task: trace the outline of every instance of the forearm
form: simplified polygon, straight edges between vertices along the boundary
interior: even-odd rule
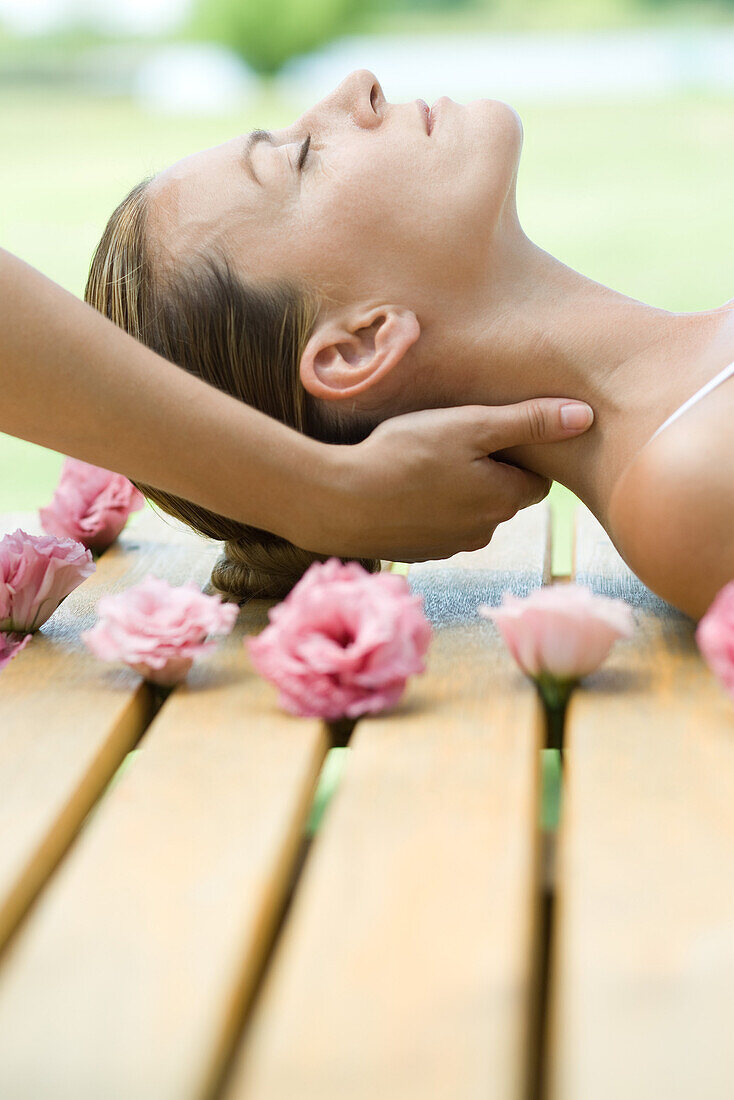
[[[318,464],[324,447],[193,377],[159,357],[82,302],[15,257],[0,249],[0,430],[175,493],[219,513],[283,534],[280,521],[295,505],[307,470]]]

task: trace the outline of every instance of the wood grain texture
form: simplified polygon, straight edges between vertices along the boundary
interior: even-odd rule
[[[566,738],[565,784],[552,971],[550,1096],[555,1100],[647,1100],[659,1096],[669,1100],[724,1100],[732,1095],[734,1076],[734,757],[734,707],[708,671],[694,648],[693,623],[658,600],[631,575],[594,519],[585,510],[579,515],[575,577],[599,591],[627,598],[637,609],[636,637],[616,647],[608,663],[571,701]]]
[[[477,618],[476,605],[497,600],[503,587],[540,585],[546,568],[547,514],[542,506],[522,514],[498,533],[490,549],[444,563],[426,563],[411,570],[413,585],[425,593],[436,627],[426,674],[413,680],[401,705],[391,714],[359,723],[342,782],[317,837],[247,1033],[224,1091],[225,1100],[428,1100],[524,1096],[537,907],[537,784],[541,721],[534,694],[510,661],[491,624]]]
[[[96,572],[72,593],[30,642],[0,673],[0,945],[4,942],[70,842],[93,803],[151,718],[152,697],[138,675],[122,666],[105,665],[87,651],[80,639],[81,632],[94,624],[98,597],[138,582],[150,571],[177,584],[190,579],[206,584],[219,544],[207,543],[148,511],[99,559]],[[19,526],[32,533],[39,533],[36,515],[0,517],[0,534]]]
[[[235,631],[215,651],[195,664],[184,686],[174,691],[147,731],[134,760],[104,798],[0,962],[0,1095],[5,1100],[100,1100],[183,1100],[210,1095],[234,1039],[290,884],[316,780],[329,743],[321,722],[291,718],[275,708],[275,691],[250,669],[242,641],[244,633],[259,630],[266,623],[266,601],[252,601],[242,611]]]

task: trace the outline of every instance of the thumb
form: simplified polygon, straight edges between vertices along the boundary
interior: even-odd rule
[[[481,444],[484,453],[491,454],[501,450],[524,445],[560,442],[583,434],[594,422],[593,408],[583,402],[561,398],[535,398],[512,405],[489,407],[477,407],[477,412],[482,412],[477,427],[480,433],[477,442]]]

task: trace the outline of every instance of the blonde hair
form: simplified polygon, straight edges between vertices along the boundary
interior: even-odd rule
[[[354,443],[365,437],[373,426],[360,419],[334,417],[301,386],[299,374],[300,359],[318,315],[318,302],[305,289],[281,282],[248,284],[235,274],[223,256],[194,257],[178,271],[166,270],[162,263],[154,263],[147,241],[147,183],[139,183],[113,212],[93,256],[84,299],[147,346],[194,375],[305,434],[330,443]],[[237,522],[156,487],[137,483],[137,487],[157,506],[209,538],[224,541],[224,551],[212,571],[212,584],[224,597],[240,601],[251,596],[283,597],[312,562],[326,557],[302,549],[269,532]],[[372,572],[379,570],[379,560],[359,559]]]

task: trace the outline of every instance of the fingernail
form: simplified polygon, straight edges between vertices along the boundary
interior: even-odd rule
[[[594,418],[594,414],[592,409],[589,405],[579,402],[567,404],[561,407],[560,413],[561,423],[565,429],[579,431],[586,429],[592,424]]]

